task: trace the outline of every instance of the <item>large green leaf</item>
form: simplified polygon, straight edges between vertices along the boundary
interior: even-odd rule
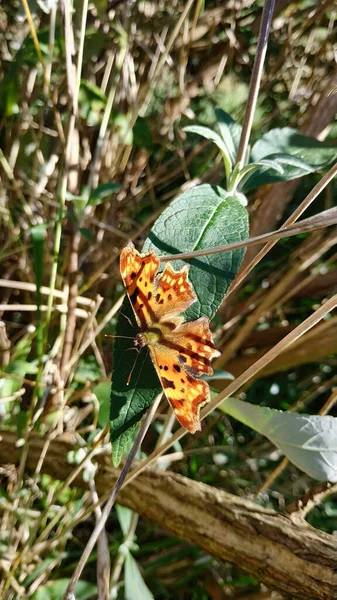
[[[123,303],[116,328],[116,336],[128,336],[129,339],[116,338],[114,345],[113,360],[113,370],[110,403],[110,434],[112,445],[112,454],[114,466],[118,465],[135,431],[137,424],[156,397],[161,391],[161,386],[153,366],[146,347],[138,354],[135,349],[133,341],[139,331],[128,297],[126,297]],[[132,371],[132,377],[128,386],[128,379]]]
[[[293,464],[312,477],[319,480],[337,482],[337,419],[330,416],[322,416],[287,413],[266,407],[257,406],[232,398],[228,398],[222,404],[220,408],[236,419],[264,435],[284,453]]]
[[[253,145],[251,153],[251,161],[257,162],[274,154],[287,154],[300,159],[314,167],[318,168],[332,160],[336,156],[337,152],[336,145],[328,142],[321,142],[311,136],[303,135],[293,128],[275,128],[265,134]]]
[[[336,158],[337,154],[336,146],[326,142],[321,142],[312,137],[301,134],[295,130],[290,128],[277,129],[271,130],[259,139],[255,144],[252,149],[250,161],[257,163],[267,160],[274,163],[274,167],[270,170],[266,165],[247,178],[243,187],[244,192],[266,184],[281,181],[287,181],[325,168]],[[274,168],[277,163],[281,168],[281,172],[277,172]]]
[[[208,185],[202,185],[185,193],[174,201],[162,214],[156,222],[144,245],[144,252],[153,249],[159,255],[172,254],[200,249],[242,240],[248,238],[248,213],[235,197],[227,195],[221,188]],[[139,355],[135,352],[133,341],[139,330],[127,297],[123,304],[116,329],[116,336],[126,336],[130,339],[116,338],[114,346],[114,359],[112,383],[110,416],[111,436],[114,464],[118,464],[139,420],[161,390],[159,381],[146,348],[142,349]],[[189,277],[197,296],[197,300],[185,313],[186,321],[205,315],[212,319],[236,274],[244,254],[243,249],[232,252],[211,255],[187,261],[190,265]],[[173,261],[173,265],[176,269],[182,266],[183,261]],[[132,371],[132,376],[128,386],[128,379]]]

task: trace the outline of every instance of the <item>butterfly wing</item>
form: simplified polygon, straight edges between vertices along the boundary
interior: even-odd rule
[[[204,374],[211,375],[214,373],[210,363],[213,358],[220,355],[220,352],[215,348],[210,329],[208,318],[204,316],[196,320],[181,324],[173,331],[168,333],[162,343],[168,346],[175,351],[180,365],[193,376],[199,376]]]
[[[120,258],[120,265],[121,275],[138,323],[142,329],[150,326],[155,316],[152,309],[155,278],[160,264],[156,255],[152,252],[141,255],[135,249],[131,240],[126,247],[122,250]]]
[[[150,252],[143,254],[138,253],[131,241],[121,252],[120,263],[121,275],[138,323],[143,331],[153,325],[181,314],[197,299],[191,284],[188,279],[188,267],[184,266],[180,271],[175,271],[170,264],[166,265],[163,273],[158,274],[160,261],[154,252]]]
[[[201,429],[199,413],[202,406],[209,402],[210,398],[209,386],[206,381],[199,380],[187,373],[178,362],[176,352],[168,347],[159,344],[155,345],[149,345],[150,354],[168,401],[170,404],[179,423],[192,434]]]
[[[149,343],[150,354],[168,400],[180,424],[192,433],[200,429],[200,420],[199,416],[200,408],[210,400],[210,394],[207,382],[196,378],[195,376],[213,373],[210,363],[211,359],[220,354],[214,346],[207,317],[202,317],[198,320],[182,324],[172,331],[167,331],[158,343]]]

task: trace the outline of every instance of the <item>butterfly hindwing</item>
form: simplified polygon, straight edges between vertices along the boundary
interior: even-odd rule
[[[193,433],[201,429],[199,416],[200,408],[209,401],[209,388],[206,382],[198,379],[187,373],[179,363],[175,352],[167,347],[159,345],[149,346],[151,357],[161,382],[162,387],[169,402],[179,423],[189,431]]]

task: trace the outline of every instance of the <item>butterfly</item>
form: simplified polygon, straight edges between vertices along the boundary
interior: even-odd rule
[[[212,375],[213,371],[210,365],[211,358],[220,355],[213,342],[207,317],[203,316],[194,321],[186,322],[181,314],[196,301],[197,297],[188,278],[189,266],[186,265],[176,272],[170,263],[166,264],[163,273],[158,273],[160,262],[156,254],[152,251],[142,254],[138,252],[131,241],[121,252],[120,261],[121,274],[140,332],[135,336],[134,345],[139,350],[147,346],[153,363],[168,401],[179,423],[190,432],[194,433],[201,429],[200,420],[200,408],[210,401],[210,394],[208,382],[196,378],[202,374]]]

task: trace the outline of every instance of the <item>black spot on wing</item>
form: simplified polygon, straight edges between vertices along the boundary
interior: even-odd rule
[[[173,381],[166,379],[168,378],[162,377],[161,378],[161,382],[164,389],[170,388],[175,389],[175,385]]]

